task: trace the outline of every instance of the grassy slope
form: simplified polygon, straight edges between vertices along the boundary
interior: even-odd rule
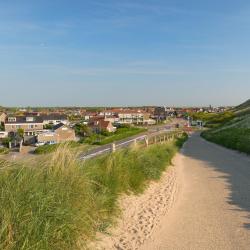
[[[208,140],[232,149],[236,150],[250,154],[250,100],[240,105],[234,109],[235,118],[232,117],[228,122],[222,124],[211,130],[206,131],[201,134],[204,138]]]
[[[4,162],[0,162],[1,169],[0,180],[1,195],[0,200],[0,249],[54,249],[77,249],[85,245],[86,241],[94,238],[96,232],[103,232],[113,221],[118,214],[117,199],[121,193],[141,193],[147,185],[148,181],[159,179],[163,170],[169,165],[174,154],[187,138],[183,137],[174,143],[151,146],[145,149],[137,148],[122,150],[110,155],[88,161],[84,163],[77,161],[76,155],[65,145],[61,146],[49,159],[39,162],[34,166],[14,166]]]
[[[225,111],[227,112],[219,113],[206,113],[202,112],[194,113],[190,114],[193,119],[196,120],[201,120],[205,122],[205,126],[209,128],[215,128],[219,126],[221,126],[221,124],[224,124],[234,118],[235,116],[234,112],[230,111]]]

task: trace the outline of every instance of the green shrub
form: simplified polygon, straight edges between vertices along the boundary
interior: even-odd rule
[[[5,148],[0,148],[0,154],[8,154],[9,153],[9,149],[4,147]]]
[[[4,138],[2,141],[2,144],[7,147],[9,147],[9,142],[11,142],[11,138],[10,137],[6,137],[8,138]]]

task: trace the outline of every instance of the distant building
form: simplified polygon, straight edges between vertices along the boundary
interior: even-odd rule
[[[166,120],[167,115],[166,108],[164,107],[156,107],[154,111],[154,117],[157,121]]]
[[[62,123],[68,125],[69,123],[67,116],[63,114],[53,113],[46,115],[41,115],[41,116],[43,120],[43,124],[46,125],[56,125]]]
[[[83,119],[86,121],[88,121],[92,118],[98,115],[98,113],[94,112],[85,112],[83,115]]]
[[[90,127],[92,128],[93,132],[98,133],[102,132],[100,131],[115,132],[117,128],[113,126],[111,121],[105,121],[104,118],[101,118],[97,119],[92,119],[89,124]]]
[[[46,143],[49,142],[59,143],[69,141],[75,141],[76,139],[75,130],[66,125],[62,123],[59,124],[55,125],[52,130],[46,131],[38,135],[37,136],[37,141],[40,142]]]
[[[114,116],[118,118],[116,122],[116,123],[123,124],[138,124],[142,125],[147,123],[147,122],[150,118],[150,114],[144,111],[142,111],[138,109],[112,109],[108,110],[104,110],[99,114],[105,116],[105,117]]]
[[[42,133],[43,129],[43,120],[41,117],[37,116],[9,116],[6,120],[4,125],[5,129],[6,132],[15,134],[18,130],[19,129],[23,129],[24,133],[24,136],[34,136],[40,133]]]

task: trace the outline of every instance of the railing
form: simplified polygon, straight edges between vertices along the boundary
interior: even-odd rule
[[[80,159],[83,160],[93,158],[106,153],[110,153],[114,152],[119,149],[128,147],[132,145],[138,145],[147,147],[150,145],[160,143],[164,143],[168,141],[174,140],[174,139],[182,136],[183,135],[183,131],[177,130],[179,131],[171,131],[165,132],[167,131],[162,131],[155,133],[143,135],[130,139],[123,141],[118,142],[109,144],[89,151],[86,153],[80,156]]]

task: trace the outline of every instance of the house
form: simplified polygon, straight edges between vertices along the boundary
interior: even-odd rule
[[[95,133],[100,133],[101,131],[114,132],[116,131],[116,127],[113,126],[111,121],[105,121],[103,118],[98,120],[92,120],[94,121],[90,122],[90,126]]]
[[[37,141],[40,142],[46,143],[48,142],[59,143],[69,141],[75,141],[76,139],[75,130],[66,125],[62,123],[58,123],[60,124],[55,125],[52,130],[46,131],[38,135],[37,136]]]
[[[24,136],[35,136],[40,133],[43,132],[43,120],[41,117],[37,116],[8,116],[6,120],[4,125],[5,129],[6,132],[15,134],[18,130],[19,129],[23,129],[24,133]]]
[[[83,119],[86,121],[88,121],[92,119],[94,117],[98,115],[98,113],[94,112],[85,112],[83,115]]]
[[[147,120],[149,120],[150,115],[148,114],[150,113],[143,112],[139,110],[125,110],[118,112],[119,122],[121,124],[145,124]]]
[[[104,121],[109,121],[113,124],[119,123],[119,117],[115,115],[111,116],[113,115],[107,116],[107,114],[104,118]]]
[[[5,121],[7,117],[7,115],[3,112],[4,113],[0,113],[0,125],[5,123]]]
[[[69,125],[69,122],[67,116],[63,114],[54,113],[50,113],[52,114],[42,115],[41,116],[43,120],[43,124],[46,125],[56,125],[62,123],[66,125]]]
[[[124,124],[146,124],[149,119],[150,115],[150,114],[144,111],[137,109],[113,109],[109,110],[103,110],[100,114],[106,117],[113,116],[114,116],[118,117],[117,122],[117,123]]]

